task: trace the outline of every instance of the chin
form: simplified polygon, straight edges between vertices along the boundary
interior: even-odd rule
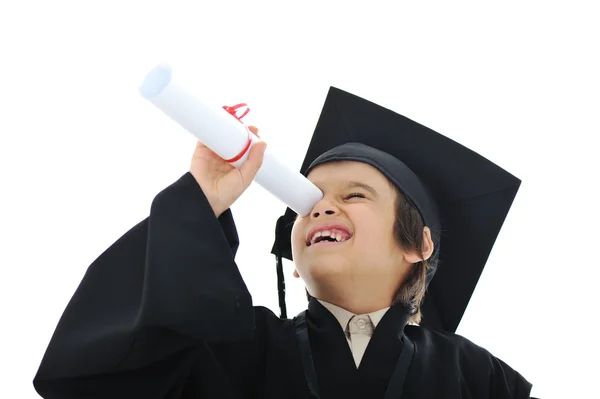
[[[320,255],[318,259],[311,260],[308,264],[305,264],[303,268],[306,272],[309,275],[314,279],[319,279],[323,277],[333,277],[346,274],[348,273],[349,265],[348,261],[340,256],[336,256],[332,254]]]

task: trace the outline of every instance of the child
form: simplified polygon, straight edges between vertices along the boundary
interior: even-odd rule
[[[189,172],[154,198],[149,216],[113,244],[90,267],[60,321],[33,384],[44,398],[98,397],[103,398],[528,398],[531,385],[509,366],[466,339],[453,335],[520,183],[516,178],[469,150],[420,125],[362,99],[332,88],[329,93],[301,171],[323,191],[324,196],[307,216],[296,218],[290,210],[278,221],[274,251],[279,261],[281,318],[264,307],[255,307],[234,261],[239,240],[229,208],[250,184],[262,162],[265,143],[256,143],[242,168],[236,170],[199,143]],[[286,319],[281,259],[294,257],[295,276],[304,280],[309,298],[308,310],[293,319]]]

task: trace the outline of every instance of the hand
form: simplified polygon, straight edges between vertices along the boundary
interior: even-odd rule
[[[266,146],[266,142],[256,142],[250,150],[248,158],[240,168],[236,168],[224,160],[203,144],[198,142],[192,157],[190,171],[200,186],[209,202],[217,218],[234,203],[249,186],[262,164]],[[258,136],[258,129],[250,125],[249,130]]]

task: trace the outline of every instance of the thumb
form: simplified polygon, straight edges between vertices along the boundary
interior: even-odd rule
[[[259,141],[251,148],[249,154],[248,158],[240,168],[240,172],[245,185],[249,186],[258,171],[262,165],[267,144],[263,141]]]

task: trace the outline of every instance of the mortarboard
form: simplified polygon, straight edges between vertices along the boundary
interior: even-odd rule
[[[520,185],[520,180],[485,158],[456,142],[424,126],[381,106],[331,86],[327,96],[300,172],[305,175],[315,166],[328,162],[346,160],[364,162],[374,166],[390,180],[416,207],[431,230],[439,260],[437,268],[431,270],[428,276],[428,289],[421,309],[423,316],[421,325],[428,328],[452,332],[456,330],[482,272],[486,262]],[[276,255],[279,297],[281,317],[286,317],[285,288],[282,267],[282,257],[292,260],[291,241],[291,228],[296,215],[290,208],[277,221],[275,242],[272,253]]]

